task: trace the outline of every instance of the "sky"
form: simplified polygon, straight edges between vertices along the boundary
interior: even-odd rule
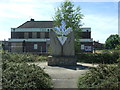
[[[25,22],[30,20],[32,18],[36,20],[37,21],[50,20],[54,20],[52,19],[55,14],[55,12],[56,8],[60,6],[60,4],[65,0],[0,0],[0,40],[9,40],[7,39],[11,37],[11,28],[15,28],[19,26]],[[118,0],[71,0],[75,6],[75,7],[79,6],[81,8],[81,12],[84,16],[82,20],[83,26],[84,27],[91,27],[91,36],[95,41],[99,41],[100,43],[104,43],[107,38],[112,34],[118,34]]]

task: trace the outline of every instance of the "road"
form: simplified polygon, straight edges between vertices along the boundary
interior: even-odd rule
[[[45,72],[49,74],[52,78],[52,81],[54,88],[77,88],[77,84],[78,78],[84,74],[88,71],[88,67],[96,67],[97,65],[88,64],[84,63],[77,63],[77,66],[72,67],[74,66],[64,67],[53,66],[49,66],[48,67],[47,62],[34,62],[36,63],[32,63],[30,64],[34,64],[38,66],[39,66],[44,69]]]

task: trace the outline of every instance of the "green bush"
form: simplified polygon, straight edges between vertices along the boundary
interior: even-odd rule
[[[50,76],[43,71],[44,70],[39,67],[40,66],[36,66],[33,64],[34,65],[29,65],[25,62],[32,61],[39,61],[37,60],[42,61],[40,60],[44,61],[46,58],[41,56],[28,54],[19,54],[13,53],[3,52],[2,57],[3,64],[2,67],[3,72],[2,73],[2,83],[3,89],[14,88],[40,88],[38,89],[43,90],[43,88],[51,88],[52,86],[51,80]]]
[[[100,65],[96,68],[90,69],[90,71],[88,72],[83,76],[79,78],[78,83],[78,88],[120,88],[119,84],[120,86],[120,67],[113,65],[115,66],[111,66],[103,65],[102,64]]]
[[[3,68],[2,79],[2,83],[3,89],[8,88],[40,88],[38,89],[47,88],[51,88],[51,79],[48,74],[45,73],[40,67],[33,65],[29,65],[25,63],[21,63],[9,62],[5,61],[3,64]]]
[[[116,60],[119,62],[120,62],[120,57]]]
[[[119,58],[119,54],[120,54],[119,52],[113,52],[111,53],[94,53],[96,54],[90,53],[85,53],[77,54],[77,61],[79,62],[92,63],[99,63],[108,64],[117,63],[117,59]]]
[[[21,54],[15,53],[3,52],[2,54],[2,58],[3,60],[7,60],[15,62],[29,62],[42,61],[47,61],[48,57],[47,59],[47,56],[45,56],[34,55],[27,53]]]
[[[48,57],[46,56],[38,56],[36,61],[40,61],[43,62],[48,60]]]

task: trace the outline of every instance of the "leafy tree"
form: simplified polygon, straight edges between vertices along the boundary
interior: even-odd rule
[[[115,49],[119,44],[120,46],[120,39],[119,35],[115,34],[117,35],[110,35],[105,42],[105,48],[108,49]]]
[[[81,30],[80,27],[81,25],[82,27],[81,20],[83,16],[83,14],[81,14],[80,7],[77,7],[75,8],[73,3],[68,0],[64,1],[66,2],[61,3],[61,6],[57,8],[55,15],[53,18],[54,22],[54,25],[59,27],[60,25],[61,27],[61,21],[64,20],[66,24],[66,28],[71,27],[72,27],[72,29],[74,30],[75,40],[76,38],[75,44],[75,48],[76,50],[80,49],[80,41],[77,39],[80,39]]]

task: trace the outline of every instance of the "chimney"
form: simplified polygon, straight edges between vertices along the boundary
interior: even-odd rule
[[[34,21],[34,18],[33,20],[32,17],[30,21]]]

